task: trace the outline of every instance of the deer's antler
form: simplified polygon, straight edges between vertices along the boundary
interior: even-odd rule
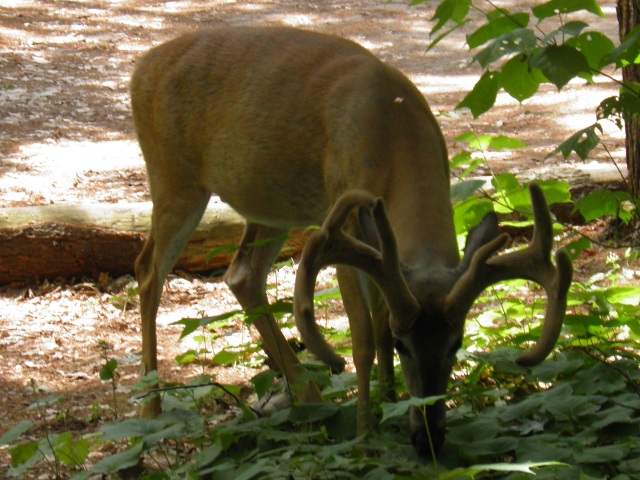
[[[445,310],[464,309],[465,314],[479,294],[490,285],[501,281],[519,278],[534,281],[543,287],[548,297],[548,303],[541,336],[534,347],[516,360],[518,364],[525,366],[535,365],[543,361],[553,348],[561,331],[566,308],[568,290],[572,280],[573,271],[569,254],[563,249],[559,249],[555,254],[556,266],[551,262],[551,251],[553,239],[552,220],[543,192],[539,186],[532,183],[529,188],[532,202],[534,217],[534,232],[531,244],[526,249],[499,256],[491,257],[505,242],[507,237],[502,235],[476,251],[467,270],[461,276],[447,296]]]
[[[296,277],[294,297],[294,312],[297,326],[311,351],[331,367],[339,371],[344,368],[344,362],[325,341],[315,322],[313,302],[315,282],[321,268],[328,265],[337,264],[352,266],[365,272],[377,285],[385,298],[393,319],[402,319],[407,329],[417,317],[421,307],[409,290],[401,271],[395,238],[388,220],[383,200],[366,191],[350,190],[340,197],[327,217],[321,229],[310,236],[303,251]],[[358,207],[369,210],[375,222],[380,240],[380,251],[346,233],[343,228],[350,214]]]

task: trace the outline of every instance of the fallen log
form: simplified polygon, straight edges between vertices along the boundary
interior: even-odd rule
[[[61,277],[96,276],[100,273],[108,273],[115,276],[133,272],[133,264],[143,245],[150,227],[152,204],[148,202],[136,204],[60,205],[9,208],[0,210],[0,285],[32,282]],[[201,272],[227,267],[233,255],[233,249],[228,247],[239,244],[245,221],[224,203],[211,202],[201,222],[175,267],[190,272]],[[281,258],[290,257],[301,251],[307,236],[303,231],[296,231],[291,234]],[[211,259],[206,259],[213,250],[222,250]]]

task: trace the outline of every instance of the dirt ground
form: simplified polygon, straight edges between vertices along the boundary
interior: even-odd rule
[[[192,0],[155,2],[150,0],[2,0],[0,8],[0,208],[37,205],[135,202],[149,200],[142,161],[134,136],[129,107],[128,79],[136,58],[150,47],[188,31],[222,25],[291,25],[341,35],[357,41],[406,73],[426,95],[444,132],[451,154],[460,150],[454,139],[467,130],[518,137],[530,146],[515,157],[498,153],[488,158],[494,170],[515,172],[524,178],[553,177],[582,166],[577,160],[544,159],[548,152],[571,133],[594,122],[594,107],[604,98],[615,93],[614,82],[603,80],[592,86],[571,84],[560,93],[550,89],[521,105],[501,93],[497,109],[475,121],[469,114],[452,111],[478,78],[479,68],[470,64],[462,30],[441,43],[435,50],[425,54],[434,6],[407,9],[406,3],[386,3],[374,0],[324,0],[316,2],[289,0]],[[55,280],[37,285],[2,287],[0,298],[0,436],[23,418],[36,418],[36,411],[27,409],[34,399],[31,381],[42,390],[65,398],[47,411],[50,423],[61,410],[76,419],[73,427],[80,432],[90,431],[94,426],[87,422],[92,404],[108,410],[109,387],[97,378],[103,361],[96,345],[102,339],[113,345],[112,357],[132,359],[121,367],[122,385],[134,384],[139,374],[140,331],[137,309],[124,310],[109,299],[129,280],[103,278]],[[239,307],[220,278],[173,276],[168,280],[158,319],[162,378],[184,380],[199,372],[195,367],[177,367],[173,358],[190,347],[188,342],[177,342],[178,328],[167,324],[185,317],[213,315]],[[615,1],[602,2],[606,17],[584,19],[616,38]],[[289,267],[271,276],[278,295],[291,294],[294,269]],[[256,371],[239,368],[219,370],[219,382],[243,383]],[[607,131],[608,147],[617,161],[624,163],[622,135],[613,127]],[[231,343],[249,333],[239,325],[224,337]],[[604,149],[594,151],[591,168],[607,161]],[[0,449],[0,478],[8,462],[7,449]],[[125,404],[127,415],[134,415],[135,405]],[[586,267],[581,275],[595,274],[594,267]],[[126,388],[121,387],[122,399],[128,397]],[[512,8],[514,1],[499,2]],[[521,9],[531,2],[517,2]]]

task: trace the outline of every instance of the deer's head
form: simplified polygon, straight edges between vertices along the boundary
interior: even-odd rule
[[[338,264],[352,266],[366,273],[376,284],[384,297],[389,310],[389,323],[395,349],[399,357],[406,384],[412,397],[425,397],[444,394],[462,341],[466,316],[477,296],[491,284],[509,279],[522,278],[539,283],[546,291],[548,302],[542,333],[534,347],[516,360],[520,365],[529,366],[539,363],[552,351],[560,332],[566,308],[566,297],[572,278],[572,266],[567,252],[561,249],[556,254],[556,266],[550,261],[553,236],[551,218],[542,190],[533,183],[530,188],[535,226],[532,242],[526,249],[499,256],[495,255],[508,241],[508,235],[499,233],[496,214],[490,214],[468,234],[463,260],[454,268],[428,268],[404,265],[398,255],[394,233],[389,222],[383,200],[363,191],[349,191],[339,198],[321,229],[313,234],[306,245],[298,271],[294,297],[294,309],[298,327],[310,350],[333,368],[340,370],[345,363],[323,339],[314,321],[313,296],[316,277],[323,265]],[[445,405],[440,401],[423,412],[416,408],[409,413],[412,442],[418,451],[425,454],[431,451],[430,442],[436,452],[443,446],[445,434]],[[363,241],[345,233],[343,227],[356,207],[361,210],[360,218],[361,230],[372,230],[361,225],[371,220],[377,239]],[[397,232],[407,235],[411,232]]]

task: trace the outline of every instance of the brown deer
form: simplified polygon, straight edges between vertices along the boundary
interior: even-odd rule
[[[350,325],[359,391],[358,431],[369,429],[369,380],[376,352],[384,397],[393,399],[393,346],[398,352],[410,394],[420,397],[444,393],[463,331],[465,317],[477,295],[491,283],[510,278],[527,278],[543,285],[549,299],[542,336],[532,351],[518,359],[523,366],[541,362],[551,351],[561,330],[572,271],[568,256],[562,249],[556,256],[557,269],[551,262],[552,223],[541,189],[531,187],[536,223],[535,237],[527,250],[494,257],[508,239],[498,231],[495,215],[490,215],[470,233],[462,262],[459,258],[449,194],[448,155],[442,133],[422,94],[401,72],[379,60],[366,49],[346,39],[297,29],[239,27],[191,33],[150,50],[139,62],[130,83],[133,115],[146,166],[154,205],[150,235],[135,265],[140,287],[144,372],[156,370],[156,315],[163,283],[204,212],[212,192],[217,194],[248,221],[240,247],[224,278],[242,306],[249,311],[267,305],[266,276],[283,243],[258,241],[278,237],[293,228],[324,224],[305,247],[296,282],[295,307],[297,324],[311,351],[335,369],[345,366],[321,337],[314,322],[312,298],[316,274],[323,265],[338,264],[337,275]],[[299,363],[271,315],[266,314],[254,321],[267,351],[290,382],[295,382]],[[412,441],[419,451],[428,452],[429,436],[436,451],[444,443],[444,406],[441,402],[427,409],[428,430],[419,411],[411,412]],[[301,402],[322,401],[317,387],[310,382],[296,394]],[[161,408],[157,397],[143,407],[143,415],[155,416]],[[363,271],[374,283],[362,280]]]

